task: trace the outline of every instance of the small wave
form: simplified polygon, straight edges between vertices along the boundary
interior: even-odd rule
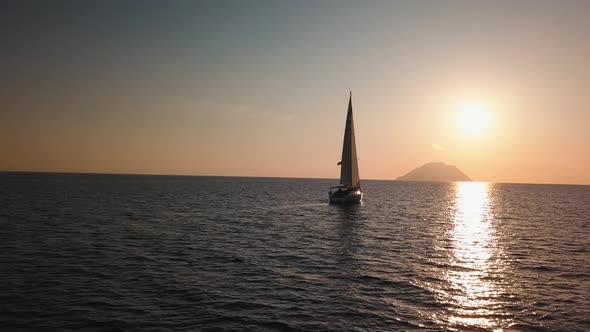
[[[371,284],[371,287],[380,286],[381,288],[372,289],[377,292],[382,292],[384,288],[390,288],[414,292],[420,292],[427,291],[426,289],[407,281],[396,281],[373,276],[367,275],[362,275],[357,277],[356,276],[356,280],[362,284],[366,285]]]
[[[562,273],[558,275],[558,277],[565,278],[578,279],[582,280],[586,280],[590,279],[590,275],[589,273],[579,272],[575,272],[571,273]]]
[[[228,329],[232,330],[236,329],[257,330],[265,329],[266,330],[290,332],[293,331],[300,331],[300,329],[295,328],[285,322],[274,320],[261,320],[253,319],[241,316],[222,316],[218,317],[199,321],[199,325],[206,326],[205,331],[216,331]]]
[[[224,302],[219,303],[215,304],[215,308],[219,309],[232,310],[268,310],[277,309],[271,305],[254,302],[240,301],[239,299],[238,301]]]
[[[461,272],[466,272],[479,271],[478,269],[463,265],[457,264],[447,263],[443,263],[437,262],[433,260],[427,260],[426,263],[428,265],[434,266],[441,269],[446,270],[451,270]]]
[[[506,331],[509,332],[513,332],[511,331],[518,332],[545,332],[552,331],[552,330],[539,325],[533,325],[522,323],[516,323],[511,325],[510,325]]]
[[[539,272],[550,272],[559,271],[559,269],[555,267],[551,266],[541,265],[537,265],[535,266],[525,266],[521,268],[525,269]]]

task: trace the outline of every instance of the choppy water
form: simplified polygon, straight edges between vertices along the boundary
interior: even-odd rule
[[[3,331],[20,330],[164,330],[340,331],[451,330],[590,331],[590,186],[526,185],[471,183],[406,183],[382,181],[364,181],[365,204],[347,207],[327,204],[327,192],[332,180],[39,174],[0,173],[0,322]]]

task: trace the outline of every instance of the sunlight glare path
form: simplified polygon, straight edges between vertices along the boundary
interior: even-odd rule
[[[453,227],[450,236],[452,243],[451,263],[452,267],[447,273],[447,280],[451,283],[453,291],[450,302],[457,305],[454,315],[449,317],[449,322],[465,326],[475,326],[488,329],[498,330],[507,323],[502,317],[501,303],[498,298],[503,289],[500,282],[495,282],[497,276],[503,270],[504,266],[501,260],[495,260],[491,258],[497,255],[501,256],[501,251],[497,243],[490,206],[490,184],[481,182],[457,182],[456,187],[456,204]]]

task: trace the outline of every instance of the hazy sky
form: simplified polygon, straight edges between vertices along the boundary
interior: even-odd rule
[[[361,179],[393,179],[429,161],[452,163],[476,180],[503,182],[590,183],[590,1],[335,1],[3,1],[0,5],[0,170],[308,177],[337,177],[349,89],[352,93]],[[485,105],[491,116],[490,127],[476,135],[467,135],[454,124],[461,105],[470,101]]]

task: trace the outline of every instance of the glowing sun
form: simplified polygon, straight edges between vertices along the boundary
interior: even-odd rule
[[[477,135],[482,133],[486,129],[490,126],[491,118],[488,108],[485,104],[477,103],[466,103],[461,106],[458,113],[457,120],[457,126],[461,129],[463,133],[470,135]]]

